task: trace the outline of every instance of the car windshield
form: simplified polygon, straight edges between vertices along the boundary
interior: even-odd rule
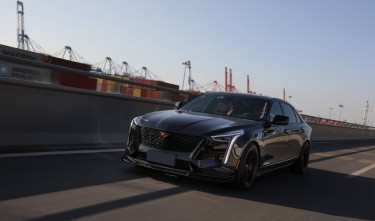
[[[264,118],[267,107],[267,100],[258,98],[254,96],[235,94],[222,94],[208,93],[203,95],[202,95],[191,101],[182,107],[181,110],[193,112],[198,112],[226,116],[251,120],[260,121]]]

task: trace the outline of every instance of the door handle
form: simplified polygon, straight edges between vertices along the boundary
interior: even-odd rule
[[[284,129],[284,134],[290,134],[292,132],[290,130],[286,129]]]

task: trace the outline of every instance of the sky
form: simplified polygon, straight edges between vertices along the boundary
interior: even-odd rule
[[[264,95],[281,98],[285,87],[287,100],[304,114],[339,120],[340,114],[339,104],[344,106],[341,111],[341,119],[354,123],[362,123],[364,112],[365,102],[369,100],[368,125],[375,126],[375,0],[230,0],[102,0],[23,0],[24,8],[25,29],[28,36],[50,54],[54,54],[68,46],[92,64],[103,62],[107,56],[120,65],[124,60],[138,71],[145,66],[162,80],[182,86],[185,67],[182,62],[191,61],[193,79],[200,85],[209,84],[216,80],[224,86],[224,67],[231,68],[233,73],[233,85],[242,92],[246,92],[246,75],[250,76],[251,90]],[[1,0],[0,25],[0,44],[17,47],[17,13],[16,0]]]

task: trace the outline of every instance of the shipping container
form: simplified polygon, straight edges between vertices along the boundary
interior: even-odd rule
[[[143,78],[130,78],[129,80],[145,84],[156,85],[158,85],[158,82],[156,81]],[[135,88],[146,89],[150,89],[150,87],[144,86],[133,85],[131,86]]]
[[[153,91],[148,91],[147,97],[151,99],[155,99],[157,100],[161,99],[161,96],[162,92],[157,90],[151,90]]]
[[[175,84],[168,83],[161,81],[157,81],[157,85],[164,87],[170,88],[173,89],[177,89],[177,90],[179,89],[179,85],[175,85]]]
[[[44,62],[47,63],[60,66],[71,68],[84,71],[90,71],[91,69],[91,65],[77,62],[64,59],[51,56],[47,55],[45,55],[44,58]]]
[[[133,96],[134,88],[122,88],[121,93],[129,96]]]
[[[79,88],[92,90],[96,90],[97,86],[97,79],[93,78],[75,75],[68,73],[59,72],[54,74],[54,82],[64,86],[67,86]]]
[[[103,92],[107,92],[108,80],[102,79],[98,79],[97,77],[97,89],[95,90]]]
[[[185,101],[185,97],[179,94],[173,93],[171,96],[171,101],[174,102],[181,102]]]
[[[106,92],[109,93],[120,93],[121,89],[121,84],[120,82],[108,81],[107,90]]]
[[[133,91],[133,96],[138,97],[142,96],[141,95],[141,89],[137,88],[134,88]]]
[[[97,90],[97,79],[85,76],[73,75],[75,74],[70,73],[55,71],[53,71],[54,74],[53,79],[54,83],[66,86],[75,87],[85,89],[93,90]],[[59,66],[75,69],[87,72],[91,70],[91,65],[77,62],[64,59],[55,57],[48,55],[44,55],[43,59],[45,63],[47,63]]]
[[[149,90],[147,89],[141,89],[141,97],[146,98],[148,97],[148,94]]]

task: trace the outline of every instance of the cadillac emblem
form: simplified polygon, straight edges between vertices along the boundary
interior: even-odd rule
[[[170,133],[162,131],[160,133],[160,137],[165,138],[167,138],[170,134]]]

